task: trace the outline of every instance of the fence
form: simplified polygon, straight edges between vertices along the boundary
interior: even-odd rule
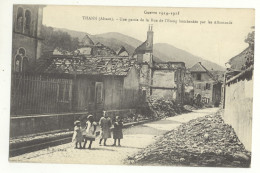
[[[12,76],[11,111],[11,115],[13,116],[29,114],[51,113],[55,113],[66,112],[71,111],[72,85],[72,79],[64,79],[41,75],[31,74],[13,74]]]

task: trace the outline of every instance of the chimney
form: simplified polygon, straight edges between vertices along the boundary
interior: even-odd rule
[[[153,28],[152,24],[150,24],[147,32],[147,41],[148,45],[147,43],[148,47],[151,47],[152,49],[153,45]]]

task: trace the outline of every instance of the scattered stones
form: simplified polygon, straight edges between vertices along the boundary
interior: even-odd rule
[[[189,110],[187,111],[192,111],[198,109],[190,105],[184,105],[184,107],[183,105],[184,109]]]
[[[168,132],[155,143],[149,146],[134,156],[130,164],[144,165],[149,164],[171,165],[190,166],[203,166],[234,167],[250,167],[251,157],[251,153],[247,151],[236,135],[233,128],[229,125],[225,124],[219,112],[218,113],[204,117],[189,121],[188,123],[182,125],[176,130]]]
[[[151,97],[148,99],[149,107],[150,111],[148,112],[154,112],[155,116],[157,116],[157,118],[169,117],[177,115],[183,113],[189,112],[193,111],[190,109],[194,109],[194,108],[190,106],[186,106],[187,109],[185,109],[182,105],[178,104],[172,100],[166,100],[162,98],[159,98]]]

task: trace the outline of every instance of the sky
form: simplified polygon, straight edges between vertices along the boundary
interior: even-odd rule
[[[216,63],[222,66],[231,58],[244,50],[248,45],[244,41],[248,33],[252,31],[251,26],[254,26],[254,10],[250,9],[221,9],[199,8],[164,8],[142,7],[116,7],[94,6],[45,6],[43,10],[43,25],[60,28],[64,28],[77,31],[82,31],[92,35],[105,33],[108,32],[118,32],[132,37],[142,41],[146,41],[146,34],[149,24],[153,24],[154,38],[154,43],[167,43],[189,52],[194,55],[198,56]],[[93,17],[98,20],[83,20],[83,16]],[[113,21],[107,20],[98,21],[100,17],[113,18]],[[120,19],[138,19],[138,21],[120,21]],[[196,21],[199,23],[180,23],[180,21]],[[214,24],[215,21],[225,22],[229,24]],[[173,22],[166,22],[167,19]],[[141,17],[145,21],[140,21]],[[213,24],[208,24],[210,20]],[[163,22],[159,22],[160,18]],[[157,22],[151,20],[157,20]]]

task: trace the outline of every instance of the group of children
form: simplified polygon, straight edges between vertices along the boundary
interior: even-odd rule
[[[75,147],[76,149],[81,148],[79,149],[85,148],[88,141],[89,141],[89,144],[88,149],[91,149],[92,143],[96,138],[96,134],[95,134],[97,127],[98,124],[94,121],[94,119],[93,115],[88,115],[86,123],[85,121],[82,127],[81,121],[78,120],[74,122],[75,128],[74,126],[74,131],[72,139],[72,142],[75,142]],[[116,141],[118,141],[118,146],[122,146],[120,144],[120,139],[123,139],[123,134],[122,130],[123,126],[123,122],[119,116],[117,116],[113,124],[110,118],[111,117],[108,117],[106,112],[104,111],[103,113],[103,117],[100,118],[99,124],[101,128],[100,131],[101,129],[99,144],[101,146],[103,139],[104,141],[103,145],[106,146],[106,142],[108,138],[111,138],[111,134],[112,124],[113,126],[113,134],[114,144],[111,146],[116,146]],[[83,143],[83,148],[82,145],[82,141]]]

